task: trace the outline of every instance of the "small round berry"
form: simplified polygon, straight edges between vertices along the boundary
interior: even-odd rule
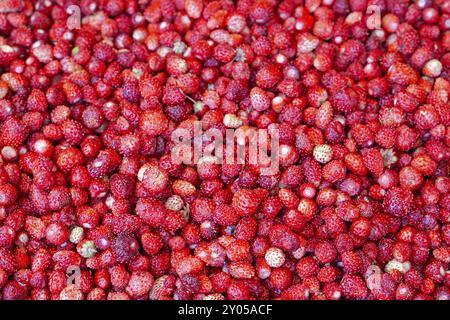
[[[313,152],[314,159],[319,162],[324,164],[327,163],[332,160],[333,156],[333,151],[332,147],[326,144],[321,144],[323,145],[318,145],[314,147]]]

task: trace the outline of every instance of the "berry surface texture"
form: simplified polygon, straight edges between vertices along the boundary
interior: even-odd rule
[[[0,0],[0,300],[450,300],[450,0]]]

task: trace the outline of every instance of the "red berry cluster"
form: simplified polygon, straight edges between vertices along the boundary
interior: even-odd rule
[[[450,0],[441,0],[31,0],[1,0],[0,7],[0,299],[8,299],[348,299],[450,299],[450,100]],[[171,158],[172,132],[179,127],[190,131],[198,120],[204,129],[251,128],[278,130],[280,141],[278,174],[261,175],[262,164],[221,164],[206,158],[195,164],[179,164]]]

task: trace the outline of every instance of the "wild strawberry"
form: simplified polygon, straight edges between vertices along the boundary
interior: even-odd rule
[[[129,281],[130,277],[130,275],[123,264],[118,264],[108,269],[109,273],[111,284],[116,290],[124,290]]]
[[[143,220],[143,221],[151,226],[156,227],[160,225],[163,221],[166,214],[166,210],[164,206],[160,201],[147,198],[140,198],[136,205],[136,214],[140,216]]]
[[[425,154],[420,154],[415,157],[414,158],[411,162],[412,167],[413,167],[425,175],[430,175],[435,171],[437,167],[436,163],[432,158],[431,160],[430,156],[424,153]]]
[[[368,147],[372,145],[374,141],[374,137],[372,132],[369,127],[370,126],[360,124],[356,124],[350,131],[350,132],[352,136],[358,144],[362,147]]]
[[[203,198],[198,198],[193,201],[190,207],[191,216],[196,222],[200,223],[210,219],[213,215],[214,209],[215,208],[214,204],[211,200]]]
[[[254,268],[250,263],[246,262],[231,262],[228,267],[229,267],[230,274],[235,278],[240,279],[249,279],[255,276],[255,273]]]
[[[113,172],[117,168],[120,163],[120,158],[118,154],[114,150],[110,149],[104,149],[99,153],[97,157],[88,164],[87,168],[89,173],[92,178],[100,178],[105,175]]]
[[[195,256],[202,260],[206,264],[213,267],[217,266],[221,266],[225,260],[226,256],[225,250],[219,243],[215,242],[210,243],[202,242],[198,244],[195,250]]]
[[[448,263],[450,260],[450,252],[449,248],[444,248],[444,247],[442,248],[437,248],[433,250],[433,255],[436,259],[445,263]]]
[[[407,23],[402,23],[398,28],[396,33],[398,42],[399,51],[404,55],[408,55],[412,54],[418,45],[419,41],[419,36],[417,32],[411,25]]]
[[[272,244],[277,247],[283,250],[287,251],[291,251],[297,249],[300,245],[298,236],[294,233],[287,227],[284,225],[275,225],[270,228],[269,234],[269,238]]]
[[[383,158],[381,154],[379,149],[375,148],[371,148],[363,151],[363,156],[364,164],[368,170],[374,174],[376,176],[378,176],[383,172],[384,166]]]
[[[339,112],[345,113],[349,113],[355,110],[357,106],[358,101],[358,97],[356,91],[351,88],[345,88],[344,90],[340,91],[335,94],[331,96],[330,102],[335,109]]]
[[[370,221],[366,218],[364,217],[360,217],[352,222],[351,229],[352,234],[359,238],[365,239],[366,238],[370,235],[371,227]]]
[[[152,300],[161,300],[169,296],[171,293],[173,289],[173,285],[175,281],[174,277],[172,276],[165,275],[160,277],[154,281],[154,284],[149,293],[149,299]]]
[[[398,62],[394,62],[390,67],[388,71],[387,76],[389,81],[395,84],[403,85],[407,85],[412,84],[417,82],[418,78],[417,72],[409,66],[403,63]]]
[[[16,267],[16,263],[15,258],[11,251],[5,248],[0,248],[0,258],[1,256],[0,263],[0,268],[4,270],[8,273],[12,273],[15,271]]]
[[[260,111],[260,112],[268,109],[271,105],[271,100],[267,93],[262,89],[257,87],[256,87],[251,90],[250,94],[250,98],[252,105],[252,106],[255,110]]]
[[[142,182],[144,187],[152,194],[156,194],[163,191],[167,187],[168,181],[168,176],[167,172],[156,165],[150,164],[146,164],[140,168],[138,174],[138,180]]]
[[[147,271],[137,271],[132,273],[130,279],[126,288],[126,292],[132,297],[142,297],[147,294],[151,289],[154,283],[154,279],[151,273]]]
[[[37,89],[33,89],[28,98],[27,102],[27,106],[29,111],[37,111],[42,112],[46,111],[47,105],[47,101],[44,93],[41,91]]]
[[[422,70],[425,75],[429,77],[438,77],[441,73],[443,69],[443,65],[442,65],[441,61],[440,61],[436,59],[431,59],[423,66],[423,70]]]
[[[245,300],[250,298],[251,296],[250,290],[247,285],[243,282],[239,281],[236,280],[231,282],[227,289],[227,295],[228,299],[237,300]]]
[[[347,153],[344,158],[345,164],[348,169],[354,173],[362,176],[366,174],[368,171],[365,165],[364,164],[364,160],[362,156],[358,154],[351,153]]]
[[[411,191],[400,188],[392,188],[387,193],[383,202],[383,208],[385,212],[401,217],[407,215],[412,204],[413,198]]]
[[[269,266],[273,268],[278,268],[282,266],[284,264],[285,260],[285,256],[282,250],[278,248],[269,248],[266,252],[264,257],[267,264]]]
[[[332,148],[328,145],[326,144],[322,144],[324,145],[318,145],[314,147],[313,154],[315,160],[319,162],[324,164],[327,163],[332,160],[333,156],[333,152]]]
[[[139,244],[135,238],[131,236],[127,235],[120,235],[115,238],[112,245],[113,252],[117,262],[124,263],[128,262],[138,253],[139,249]]]
[[[1,132],[0,137],[3,145],[9,145],[15,147],[19,146],[26,139],[28,135],[28,131],[24,125],[16,118],[11,116],[6,119],[3,123],[1,127]]]
[[[249,241],[252,240],[255,236],[257,232],[258,224],[257,220],[252,217],[243,217],[236,226],[235,232],[234,234],[237,240],[238,239]]]
[[[283,268],[278,268],[273,270],[270,275],[268,280],[270,287],[271,287],[276,290],[284,290],[288,288],[289,288],[292,283],[292,273],[289,269],[282,267]]]
[[[74,83],[69,81],[66,81],[62,83],[62,90],[68,102],[72,104],[75,104],[81,101],[82,97],[82,93],[80,88],[79,87],[79,86]],[[51,101],[52,100],[48,98],[47,96],[47,100]]]
[[[278,68],[274,65],[269,65],[271,66],[264,67],[259,70],[256,75],[256,81],[259,87],[263,89],[268,89],[275,86],[280,79],[280,72]]]
[[[46,229],[45,223],[40,218],[32,216],[28,216],[30,217],[27,217],[25,223],[25,227],[29,235],[34,238],[38,240],[43,238],[45,237]]]
[[[321,129],[325,129],[328,124],[332,121],[333,115],[333,111],[332,107],[330,103],[326,101],[326,102],[322,103],[319,108],[316,114],[315,119],[315,125]]]
[[[258,200],[256,196],[252,190],[247,189],[243,189],[236,192],[233,197],[232,206],[236,209],[238,213],[242,215],[247,216],[254,214],[258,210],[259,204]]]
[[[14,204],[18,197],[18,193],[17,189],[13,185],[9,183],[6,183],[1,186],[0,187],[0,205],[5,207]]]
[[[316,275],[319,269],[317,262],[313,257],[304,257],[299,260],[296,266],[296,271],[299,276],[303,279],[307,278],[308,277]]]
[[[81,262],[81,257],[75,252],[67,250],[62,250],[53,254],[52,258],[54,263],[60,268],[66,271],[69,266],[79,266]]]
[[[397,127],[397,132],[396,147],[401,151],[406,151],[411,149],[417,141],[418,135],[417,131],[405,125],[403,125],[398,128]]]
[[[105,214],[103,218],[103,223],[106,227],[110,229],[116,234],[127,234],[131,233],[136,232],[142,222],[138,216],[125,213],[119,214],[115,214]]]
[[[341,257],[344,270],[347,274],[351,274],[360,273],[362,268],[362,260],[358,253],[350,251],[349,251],[342,253]]]
[[[323,264],[329,263],[335,260],[336,256],[336,250],[333,245],[329,242],[321,242],[316,245],[314,249],[314,253],[319,262]]]
[[[62,132],[67,142],[68,143],[72,145],[76,145],[82,142],[83,139],[86,133],[84,127],[78,121],[72,120],[66,120],[62,125]]]
[[[319,163],[311,159],[305,159],[302,164],[302,168],[303,168],[306,181],[311,183],[317,186],[319,185],[322,178],[322,174],[321,169]]]
[[[423,183],[423,179],[422,175],[418,170],[411,166],[405,166],[407,167],[403,167],[399,174],[399,180],[400,184],[402,187],[413,191],[418,189],[422,184]]]
[[[224,204],[219,204],[221,205],[218,205],[214,212],[214,216],[213,217],[214,221],[223,226],[234,225],[238,221],[240,216],[232,206]]]
[[[84,239],[85,240],[81,240],[77,245],[77,252],[84,258],[89,259],[87,258],[92,258],[97,252],[94,242],[92,240],[88,240]]]
[[[302,199],[301,199],[297,208],[298,213],[299,212],[308,220],[312,219],[313,217],[316,213],[317,209],[317,205],[312,199],[304,198]]]
[[[343,179],[345,177],[346,169],[346,168],[343,161],[339,160],[333,160],[325,165],[322,170],[322,174],[325,180],[326,180],[332,183],[336,182]]]
[[[414,114],[414,121],[416,125],[417,128],[422,129],[431,129],[437,125],[440,121],[438,112],[435,109],[432,105],[424,105],[420,107],[419,107]]]
[[[168,121],[166,117],[163,113],[154,111],[145,111],[140,117],[139,124],[140,130],[150,137],[155,137],[163,133],[167,129],[168,125]]]
[[[343,295],[351,299],[364,299],[367,295],[367,288],[365,283],[363,279],[357,275],[345,275],[342,279],[340,285]]]
[[[178,262],[175,267],[176,271],[179,276],[182,276],[188,274],[198,274],[204,267],[204,265],[202,261],[197,258],[192,256],[181,258],[181,261]]]
[[[58,223],[54,223],[49,225],[48,224],[46,231],[46,240],[51,244],[56,245],[60,245],[67,241],[69,238],[69,233],[68,228],[63,225]]]

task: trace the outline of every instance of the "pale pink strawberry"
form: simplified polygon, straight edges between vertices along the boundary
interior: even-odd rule
[[[255,276],[255,272],[254,268],[250,263],[246,262],[231,262],[228,266],[230,274],[235,278],[240,279],[249,279],[254,277]]]
[[[406,64],[399,62],[394,62],[390,67],[388,71],[387,76],[388,80],[392,82],[393,83],[401,85],[407,85],[412,84],[418,81],[418,76],[416,71],[412,68]]]
[[[383,158],[378,148],[370,148],[363,151],[363,157],[364,163],[367,169],[376,176],[379,176],[383,172],[384,166]]]

